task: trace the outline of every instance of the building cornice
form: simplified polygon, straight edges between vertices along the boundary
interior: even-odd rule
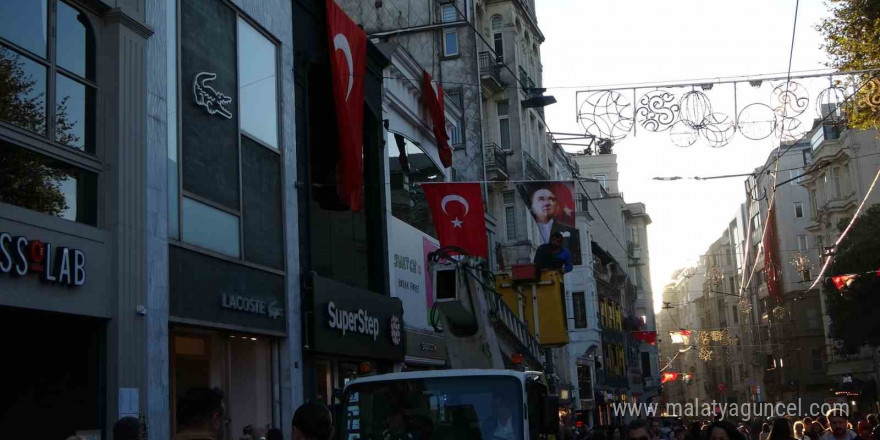
[[[154,32],[150,27],[133,18],[129,15],[119,8],[113,8],[103,16],[104,22],[108,24],[119,23],[123,25],[136,33],[146,39],[150,38]]]

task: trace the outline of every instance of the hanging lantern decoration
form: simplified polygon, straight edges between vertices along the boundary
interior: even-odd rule
[[[707,347],[704,347],[700,349],[699,358],[704,361],[708,361],[712,360],[713,351],[711,350]]]
[[[660,132],[670,129],[677,119],[679,110],[679,105],[675,99],[675,95],[665,90],[655,90],[645,93],[638,101],[639,106],[636,110],[636,114],[639,118],[640,125],[646,130],[652,132]]]
[[[712,113],[705,118],[699,131],[711,148],[720,148],[726,146],[734,136],[736,129],[733,119],[722,113]]]
[[[761,140],[767,138],[775,132],[777,123],[777,117],[772,108],[765,104],[759,103],[754,103],[748,105],[740,111],[737,120],[737,126],[741,134],[748,139],[753,140]]]
[[[832,123],[837,123],[842,122],[844,113],[844,106],[847,102],[846,93],[842,87],[832,86],[821,91],[816,98],[816,115],[820,118]]]
[[[778,319],[782,319],[787,311],[784,307],[780,306],[776,306],[772,311],[773,315]]]
[[[711,336],[709,332],[704,330],[701,330],[698,337],[698,343],[703,346],[708,345],[711,341]]]
[[[745,295],[741,295],[738,305],[740,312],[747,315],[751,312],[752,308],[752,304],[749,298]]]
[[[715,266],[710,269],[709,273],[709,277],[712,284],[716,286],[720,286],[724,280],[724,273],[719,267]]]
[[[683,121],[679,120],[670,128],[670,138],[673,144],[679,147],[684,148],[692,146],[697,140],[699,136],[699,131],[696,130]]]
[[[595,92],[588,96],[579,109],[578,118],[586,133],[601,139],[616,141],[623,139],[632,129],[634,120],[633,107],[620,93],[613,91]]]
[[[799,116],[805,111],[809,104],[809,95],[807,89],[799,83],[792,81],[781,83],[774,88],[771,95],[771,105],[775,113],[782,118],[793,118]]]
[[[679,119],[687,126],[695,130],[700,130],[703,126],[704,122],[708,116],[712,115],[712,109],[711,102],[707,95],[698,91],[691,91],[683,95],[679,103]]]
[[[722,331],[718,330],[713,330],[711,333],[711,337],[712,341],[717,342],[718,342],[722,341],[723,337],[723,335]]]
[[[776,134],[782,144],[788,146],[792,145],[803,139],[809,128],[809,127],[796,117],[781,117],[778,122],[776,129]]]

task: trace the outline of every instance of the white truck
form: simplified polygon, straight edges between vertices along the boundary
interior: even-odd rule
[[[556,434],[559,427],[559,397],[550,394],[543,373],[526,371],[481,369],[453,369],[385,374],[351,380],[343,391],[336,429],[338,440],[512,440],[543,439],[549,434]]]
[[[452,369],[395,373],[359,378],[347,383],[341,396],[336,426],[336,439],[345,440],[534,440],[557,434],[559,427],[559,398],[550,391],[543,372],[503,369],[501,340],[519,337],[520,345],[527,335],[525,324],[513,321],[513,314],[494,293],[482,290],[485,283],[478,279],[468,267],[477,263],[473,260],[449,263],[438,262],[432,266],[435,292]]]

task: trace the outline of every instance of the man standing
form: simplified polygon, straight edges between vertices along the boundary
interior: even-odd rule
[[[185,395],[179,400],[177,410],[178,432],[175,436],[175,440],[220,440],[224,438],[223,434],[225,427],[229,420],[225,415],[223,403],[223,392],[217,388],[196,387],[189,389]]]
[[[827,419],[831,429],[825,431],[820,437],[820,440],[863,440],[856,432],[847,428],[848,418],[848,414],[843,410],[839,408],[835,408],[827,413]]]
[[[302,405],[295,411],[292,422],[293,430],[293,440],[330,440],[333,435],[334,430],[331,412],[324,403],[316,402],[307,402]]]
[[[642,419],[636,419],[627,424],[627,432],[626,436],[627,440],[658,440],[658,439],[651,429],[646,421]],[[658,428],[659,430],[659,423]]]
[[[561,270],[565,273],[571,272],[573,266],[571,253],[562,246],[563,238],[561,233],[556,232],[551,235],[549,243],[546,243],[539,246],[534,257],[534,263],[541,269]]]

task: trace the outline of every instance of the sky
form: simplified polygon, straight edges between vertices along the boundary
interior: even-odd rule
[[[784,75],[788,67],[796,0],[663,0],[536,0],[537,21],[546,39],[541,48],[544,87],[558,102],[545,108],[547,126],[552,132],[579,133],[585,131],[576,120],[576,91],[610,85],[780,73]],[[648,228],[652,283],[655,307],[658,312],[663,288],[676,268],[693,266],[734,217],[740,204],[745,200],[744,177],[706,181],[684,180],[665,182],[650,180],[656,176],[705,176],[747,173],[762,165],[778,143],[773,137],[760,141],[747,140],[737,134],[727,146],[713,150],[701,140],[687,149],[672,144],[668,133],[648,133],[639,127],[614,145],[620,174],[619,189],[628,203],[643,202],[653,222]],[[814,26],[830,13],[821,0],[800,0],[791,71],[821,70],[828,58],[820,46],[824,40]],[[712,102],[712,111],[735,115],[733,85],[718,85],[706,93]],[[737,86],[738,109],[751,102],[769,103],[774,84],[766,82],[759,89],[743,84]],[[815,114],[813,99],[828,83],[828,79],[799,80],[809,91],[811,100],[803,119],[807,125]],[[691,89],[670,89],[677,97]],[[632,90],[621,92],[632,104]],[[578,103],[588,95],[581,93]]]

